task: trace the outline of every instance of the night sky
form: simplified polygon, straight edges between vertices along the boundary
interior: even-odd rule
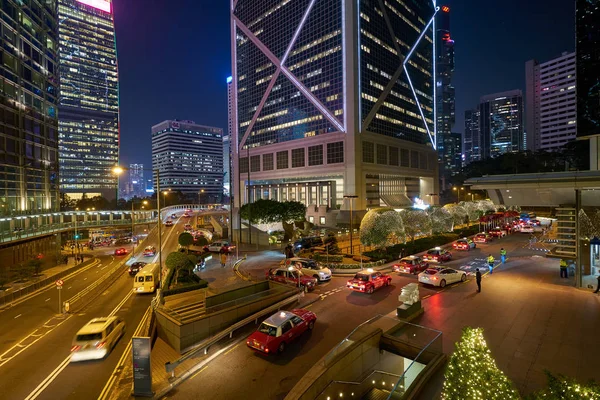
[[[201,124],[227,128],[227,107],[226,78],[231,74],[229,0],[113,0],[117,40],[120,92],[121,146],[121,164],[142,163],[151,167],[151,126],[163,120],[172,118],[193,120]],[[455,72],[453,82],[456,89],[456,109],[457,119],[454,131],[463,133],[464,110],[475,106],[482,95],[514,89],[525,89],[525,61],[534,58],[541,62],[560,55],[564,51],[574,51],[574,0],[505,0],[501,2],[474,0],[448,0],[445,4],[451,7],[451,34],[455,42]]]

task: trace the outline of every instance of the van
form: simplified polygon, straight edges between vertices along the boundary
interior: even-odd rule
[[[134,293],[154,293],[159,286],[160,282],[160,268],[159,264],[155,263],[151,263],[144,266],[135,276],[134,280],[133,289]]]
[[[125,325],[124,321],[117,317],[113,316],[111,317],[95,318],[90,321],[79,330],[72,342],[70,362],[102,359],[108,355],[125,332]]]

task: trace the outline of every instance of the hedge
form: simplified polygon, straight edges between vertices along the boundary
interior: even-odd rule
[[[163,291],[163,296],[168,296],[177,294],[196,290],[205,288],[208,286],[208,282],[204,280],[200,280],[200,282],[199,283],[183,286],[178,287],[174,289],[168,290]]]
[[[324,266],[328,268],[335,269],[358,269],[362,266],[359,264],[333,264],[329,263],[331,264],[321,264]],[[363,263],[362,265],[363,269],[371,268],[383,265],[385,262],[385,260],[380,260],[375,262]]]
[[[416,239],[415,241],[404,244],[399,244],[382,249],[365,252],[364,254],[372,258],[372,259],[385,260],[389,262],[399,259],[400,254],[403,248],[405,256],[422,252],[434,247],[445,245],[466,235],[461,230],[461,235],[454,233],[448,233]]]
[[[314,254],[314,260],[318,262],[340,263],[344,260],[342,255],[329,255],[329,256],[321,254]]]

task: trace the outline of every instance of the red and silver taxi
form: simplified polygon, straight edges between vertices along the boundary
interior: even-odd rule
[[[467,238],[463,238],[456,241],[452,244],[452,247],[457,250],[462,250],[469,251],[472,249],[476,248],[476,244],[472,240]]]
[[[426,269],[430,265],[422,257],[412,255],[407,257],[402,258],[400,261],[393,265],[393,272],[412,274],[416,274]]]
[[[115,256],[119,256],[126,255],[128,253],[127,249],[123,248],[119,248],[115,250],[114,254]]]
[[[303,309],[295,309],[291,311],[282,311],[278,312],[267,319],[259,326],[258,330],[249,336],[246,341],[247,346],[253,350],[266,354],[283,353],[288,344],[300,337],[304,332],[312,330],[316,321],[316,316],[313,312]]]
[[[274,268],[270,269],[267,273],[267,279],[277,282],[293,286],[299,287],[306,290],[313,290],[317,284],[317,279],[311,276],[306,275],[292,266],[286,268]]]
[[[376,290],[382,287],[387,286],[391,283],[392,278],[388,275],[368,269],[368,270],[363,272],[359,272],[351,279],[347,281],[347,288],[356,291],[363,292],[371,294]]]
[[[154,256],[156,255],[156,248],[153,246],[148,246],[144,249],[143,254],[143,255],[147,257]]]
[[[167,222],[166,220],[164,224],[165,226],[166,227],[172,227],[173,225],[173,221],[171,220],[167,220]]]
[[[452,254],[448,251],[439,247],[435,247],[427,251],[427,253],[423,255],[423,259],[430,262],[436,262],[440,263],[448,261],[452,259]]]
[[[496,227],[489,230],[489,233],[491,236],[501,238],[507,235],[507,230],[504,228],[498,227]]]
[[[474,236],[473,241],[477,243],[488,243],[492,241],[493,241],[493,236],[486,232],[481,232],[483,233],[479,233]]]

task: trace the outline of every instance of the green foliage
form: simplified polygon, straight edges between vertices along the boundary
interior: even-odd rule
[[[428,212],[431,220],[431,231],[435,234],[446,232],[452,232],[454,224],[454,220],[452,215],[447,209],[440,207],[431,207]]]
[[[193,268],[194,265],[187,255],[183,253],[179,252],[171,252],[167,257],[165,263],[168,269],[173,269],[178,270],[184,268]]]
[[[0,268],[0,288],[1,290],[4,286],[5,285],[10,282],[10,273],[8,268]]]
[[[380,247],[388,245],[395,241],[405,241],[405,230],[402,217],[399,213],[390,208],[381,207],[368,211],[361,222],[360,229],[360,240],[363,245]]]
[[[528,400],[546,400],[550,399],[565,400],[600,400],[600,385],[595,382],[591,382],[585,385],[581,385],[574,380],[561,375],[555,376],[548,371],[545,371],[548,379],[548,387],[525,398]]]
[[[271,223],[282,222],[291,223],[295,221],[301,221],[305,220],[306,208],[301,202],[291,201],[281,202],[270,199],[260,199],[252,203],[245,204],[241,207],[240,212],[242,218],[248,220],[252,223]]]
[[[177,294],[196,290],[205,288],[208,286],[208,282],[204,280],[200,280],[198,283],[182,286],[176,288],[163,291],[163,295],[166,296],[164,297]]]
[[[404,230],[407,236],[410,238],[411,242],[414,242],[416,235],[425,235],[431,233],[431,220],[429,216],[426,211],[413,209],[405,209],[399,213],[401,218],[404,225]]]
[[[208,245],[209,242],[205,236],[201,236],[197,238],[196,242],[196,246],[203,246]]]
[[[331,253],[328,257],[326,254],[314,254],[313,259],[318,262],[340,263],[344,260],[342,255],[331,255]]]
[[[454,352],[451,357],[445,373],[445,379],[441,396],[443,400],[503,400],[520,399],[519,394],[513,387],[511,382],[497,366],[483,337],[483,329],[466,327],[463,332],[460,342],[456,343]]]
[[[187,249],[189,248],[189,246],[193,244],[193,236],[188,232],[184,232],[179,235],[178,240],[179,245]]]
[[[327,247],[329,255],[335,254],[339,254],[340,251],[337,238],[335,234],[330,232],[327,236],[324,241],[324,245]]]
[[[445,245],[459,238],[459,235],[451,233],[442,234],[420,238],[408,243],[391,246],[384,249],[379,249],[362,253],[374,260],[384,260],[387,262],[398,260],[402,249],[404,249],[405,256],[422,252],[434,247]]]
[[[467,222],[468,218],[468,214],[466,210],[463,206],[456,204],[446,204],[443,208],[449,212],[453,219],[454,225],[461,225]]]
[[[41,271],[42,264],[41,260],[37,259],[38,258],[34,258],[27,261],[27,268],[29,268],[35,275],[39,275]]]

